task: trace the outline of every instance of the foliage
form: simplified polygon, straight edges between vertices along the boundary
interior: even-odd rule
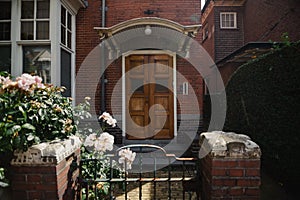
[[[284,47],[288,47],[292,45],[292,41],[291,43],[289,36],[287,32],[284,32],[281,36],[281,42],[277,43],[279,42],[274,42],[271,40],[269,41],[273,43],[273,48],[277,50],[284,48]]]
[[[32,76],[28,74],[24,74],[14,79],[6,72],[0,72],[0,162],[0,181],[8,182],[7,176],[4,176],[8,173],[9,165],[14,150],[21,150],[25,151],[32,145],[57,139],[63,139],[76,132],[76,126],[73,117],[73,107],[70,99],[62,96],[61,93],[64,89],[51,85],[43,84],[41,78],[37,76]]]
[[[75,107],[76,124],[78,124],[78,131],[77,135],[84,141],[81,151],[81,157],[82,161],[81,168],[81,175],[83,179],[92,181],[99,180],[91,186],[87,192],[84,188],[82,191],[83,195],[83,200],[88,195],[89,199],[110,199],[109,189],[110,187],[109,182],[105,181],[112,177],[115,178],[123,178],[127,169],[131,169],[131,165],[135,158],[136,154],[129,149],[124,149],[119,152],[118,156],[111,153],[107,153],[107,151],[111,152],[114,147],[114,136],[105,131],[110,126],[115,127],[117,122],[109,113],[105,112],[99,117],[100,123],[102,127],[98,130],[94,130],[88,121],[92,116],[89,112],[90,109],[89,98],[86,98],[84,103],[82,103]],[[119,163],[116,162],[118,158]]]
[[[13,81],[7,73],[6,76],[0,76],[0,153],[12,152],[16,149],[25,150],[34,144],[51,140],[64,138],[76,132],[76,127],[74,123],[73,116],[72,105],[70,99],[62,96],[61,93],[64,89],[50,85],[43,84],[41,78],[37,76],[32,76],[28,74],[24,74],[14,80]]]
[[[227,131],[233,131],[247,134],[251,136],[253,140],[261,146],[262,152],[263,165],[268,171],[273,173],[276,177],[285,183],[297,183],[300,176],[299,170],[300,166],[300,148],[299,150],[300,137],[299,133],[300,125],[298,122],[300,118],[300,84],[299,80],[300,74],[300,42],[273,51],[259,58],[255,61],[244,65],[239,68],[232,77],[226,88],[227,101],[228,107],[226,120],[224,129]]]

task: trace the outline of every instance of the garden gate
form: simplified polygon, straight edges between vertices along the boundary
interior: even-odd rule
[[[143,144],[126,145],[118,149],[115,155],[109,155],[108,159],[104,160],[89,159],[81,160],[80,165],[80,170],[78,194],[78,198],[82,200],[93,199],[128,199],[132,200],[139,199],[193,199],[199,199],[200,182],[198,166],[198,160],[195,158],[178,158],[173,154],[169,154],[161,147],[155,145]],[[125,170],[122,174],[114,167],[118,161],[118,151],[129,148],[137,154],[131,169],[127,169],[127,164],[124,165]],[[99,170],[105,164],[109,166],[105,172],[106,176],[99,176]],[[90,170],[87,172],[87,166]]]

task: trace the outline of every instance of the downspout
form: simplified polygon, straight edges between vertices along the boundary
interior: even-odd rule
[[[105,56],[104,47],[103,50],[101,52],[101,70],[102,74],[101,79],[101,112],[102,114],[105,110],[106,112],[106,102],[105,95],[106,97],[105,92],[106,86],[105,88],[106,80],[105,67],[106,63],[105,60],[107,59],[104,59],[106,55]],[[102,27],[104,27],[106,26],[105,21],[106,23],[106,1],[104,0],[102,0]]]

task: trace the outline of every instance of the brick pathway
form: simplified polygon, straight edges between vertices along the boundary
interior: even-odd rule
[[[167,200],[168,198],[168,182],[157,182],[156,185],[156,199],[154,196],[154,183],[152,182],[147,182],[142,184],[142,200]],[[171,185],[171,199],[174,200],[179,200],[183,199],[183,189],[182,182],[172,182]],[[135,182],[130,182],[132,183],[128,183],[127,188],[128,193],[127,194],[127,199],[130,200],[139,200],[139,183]],[[115,195],[117,200],[121,200],[125,199],[125,195],[123,190],[117,189],[115,191]],[[190,192],[192,193],[185,192],[185,199],[189,199],[191,195],[191,200],[197,200],[196,196],[197,197],[195,192]],[[167,178],[169,176],[168,175],[167,171],[158,171],[156,174],[157,177],[163,178]],[[182,177],[182,171],[172,171],[171,173],[171,177],[174,178]],[[146,173],[142,175],[145,178],[150,178],[154,175],[151,173]],[[195,175],[195,171],[189,171],[190,175],[189,176],[194,175]],[[128,177],[138,177],[138,174],[132,174]],[[187,174],[186,173],[186,177],[188,177]]]

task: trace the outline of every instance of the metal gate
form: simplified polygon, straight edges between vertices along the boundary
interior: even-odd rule
[[[148,199],[200,199],[200,182],[198,164],[198,160],[195,158],[178,158],[173,154],[169,154],[161,147],[155,145],[143,144],[135,144],[121,147],[117,150],[115,155],[109,155],[109,159],[105,161],[93,159],[80,160],[80,169],[78,195],[78,199],[84,200],[93,199],[128,199],[133,200],[137,199],[141,200]],[[136,152],[136,158],[132,165],[132,169],[128,170],[126,169],[122,175],[114,167],[118,152],[123,149],[126,149],[129,148],[134,152]],[[106,169],[108,176],[106,177],[98,177],[98,171],[104,163],[102,162],[108,162],[110,167]],[[89,174],[85,174],[84,171],[87,166],[90,169]]]

